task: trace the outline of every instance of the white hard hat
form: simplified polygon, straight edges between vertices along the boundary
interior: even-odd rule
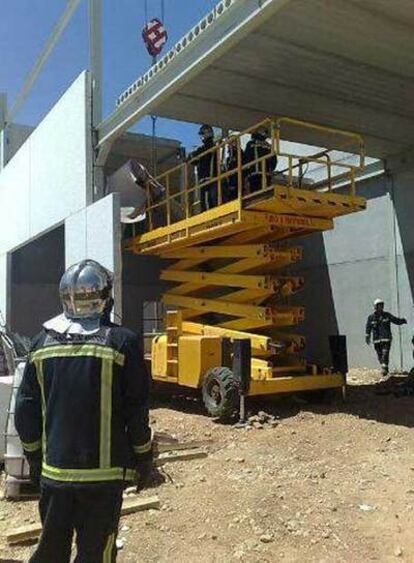
[[[377,306],[379,304],[384,304],[384,300],[380,298],[376,298],[378,299],[375,299],[374,304],[374,306]]]

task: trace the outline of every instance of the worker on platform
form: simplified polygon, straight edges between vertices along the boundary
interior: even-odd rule
[[[211,150],[215,147],[214,134],[213,128],[209,124],[204,124],[199,128],[199,133],[202,143],[198,148],[188,155],[188,159],[197,169],[198,182],[200,185],[200,196],[201,212],[216,207],[218,202],[218,197],[217,180],[213,180],[218,177],[217,158],[217,150]]]
[[[370,315],[368,317],[366,324],[366,342],[368,346],[371,341],[371,335],[381,368],[382,375],[387,375],[389,371],[389,358],[392,339],[391,323],[398,325],[402,325],[407,323],[406,319],[402,318],[398,318],[389,313],[384,310],[384,301],[378,298],[374,302],[374,312]]]
[[[113,281],[112,274],[94,260],[85,260],[68,268],[62,277],[59,290],[64,313],[44,323],[40,333],[35,337],[16,400],[15,423],[29,464],[32,481],[40,481],[41,495],[39,507],[43,528],[41,539],[30,563],[69,563],[73,536],[76,530],[77,557],[75,562],[82,563],[112,562],[116,560],[116,539],[122,501],[122,492],[126,482],[136,479],[137,487],[143,487],[152,473],[152,449],[148,407],[149,380],[136,335],[127,329],[111,323],[109,319],[113,303],[111,295]]]
[[[247,144],[244,153],[244,163],[254,162],[252,166],[246,169],[247,185],[248,191],[252,193],[261,189],[263,185],[263,170],[265,174],[265,184],[266,188],[271,182],[272,175],[277,165],[277,159],[276,155],[272,154],[272,146],[268,141],[269,133],[267,128],[261,125],[251,134],[251,138]]]
[[[228,172],[234,171],[234,173],[228,176],[223,183],[223,203],[226,203],[237,198],[238,193],[239,177],[237,170],[238,166],[238,139],[235,137],[229,139],[227,147],[228,154],[225,160],[225,171]],[[244,157],[244,152],[240,148],[240,164],[242,165]]]

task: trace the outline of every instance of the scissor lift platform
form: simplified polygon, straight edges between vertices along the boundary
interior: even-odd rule
[[[290,187],[275,185],[248,198],[235,200],[194,216],[180,220],[167,226],[159,227],[129,241],[127,248],[136,253],[158,254],[175,250],[182,247],[207,243],[245,232],[245,237],[239,236],[236,240],[250,242],[280,240],[310,234],[314,232],[333,229],[333,218],[363,210],[366,208],[366,200],[362,197],[330,193],[324,193]]]

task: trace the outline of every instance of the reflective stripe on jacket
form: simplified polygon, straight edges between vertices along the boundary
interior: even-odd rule
[[[382,312],[381,314],[375,313],[369,315],[366,325],[366,336],[370,337],[372,333],[373,343],[387,342],[392,340],[391,323],[398,325],[404,324],[405,320],[404,319],[400,319],[387,312]]]

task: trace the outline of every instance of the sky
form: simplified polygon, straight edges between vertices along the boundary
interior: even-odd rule
[[[13,104],[24,83],[26,77],[35,63],[55,25],[65,8],[67,0],[1,0],[0,35],[0,92],[7,93],[9,106]],[[103,37],[104,60],[103,79],[104,117],[114,110],[117,96],[150,67],[150,58],[142,41],[141,33],[145,20],[145,0],[103,0],[104,10]],[[53,105],[81,72],[88,67],[88,0],[83,0],[56,47],[48,62],[16,118],[17,122],[36,126]],[[165,0],[165,24],[170,34],[165,50],[172,46],[216,4],[216,0]],[[190,149],[198,141],[197,134],[198,126],[160,119],[157,122],[157,135],[180,139]],[[161,16],[161,0],[147,0],[148,18]],[[136,125],[133,130],[148,133],[152,131],[149,117]]]

